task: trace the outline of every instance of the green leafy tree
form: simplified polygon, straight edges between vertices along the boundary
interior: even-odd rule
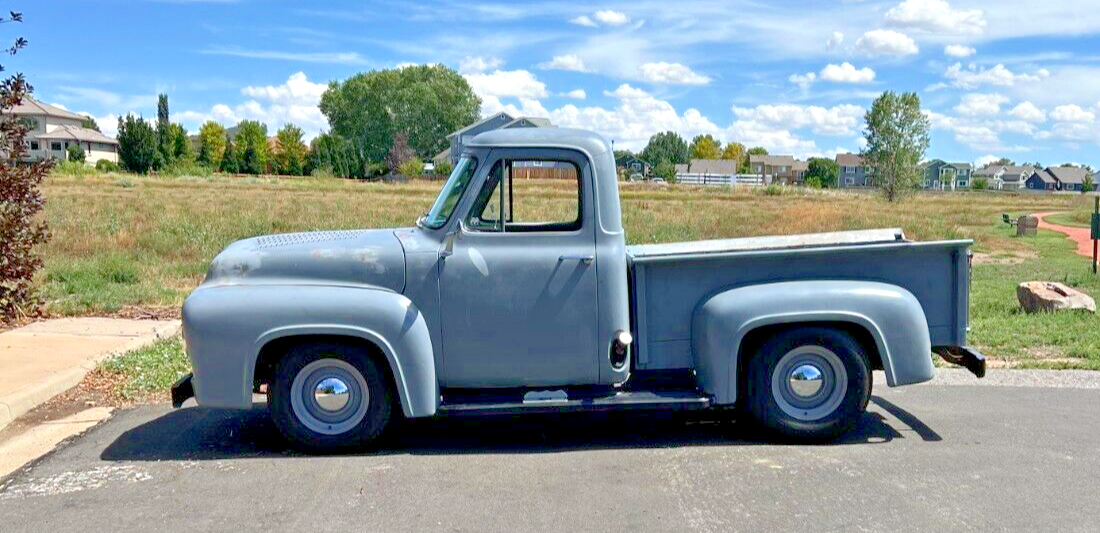
[[[85,163],[86,159],[86,155],[84,149],[77,143],[75,144],[70,144],[67,148],[67,159],[74,162]]]
[[[29,131],[26,122],[9,112],[22,103],[34,90],[21,73],[0,80],[0,319],[9,320],[25,314],[34,303],[34,273],[43,263],[34,249],[37,245],[45,243],[49,237],[45,217],[40,214],[46,202],[38,188],[55,163],[49,157],[29,164],[21,163],[27,151],[26,137]],[[9,55],[15,55],[27,45],[26,39],[17,36],[4,52]],[[8,18],[0,17],[0,24],[22,23],[22,14],[12,11]]]
[[[748,155],[770,155],[767,149],[763,147],[758,146],[750,148],[747,152]]]
[[[828,188],[835,188],[838,186],[839,168],[835,160],[826,158],[816,158],[809,158],[808,165],[808,169],[806,173],[806,181],[808,184],[811,179],[815,180],[819,187]]]
[[[170,138],[171,143],[170,150],[172,157],[172,161],[194,161],[194,152],[187,131],[181,124],[175,123],[169,126]]]
[[[164,93],[158,94],[156,135],[157,133],[157,144],[159,156],[157,161],[155,167],[159,169],[169,165],[174,161],[175,147],[172,135],[168,101],[168,96]]]
[[[223,158],[225,154],[228,141],[225,128],[220,124],[214,121],[207,121],[200,127],[199,134],[199,147],[198,162],[206,166],[211,169],[219,169]]]
[[[1088,174],[1083,178],[1082,185],[1082,192],[1092,192],[1095,188],[1095,183],[1094,178],[1092,174]]]
[[[319,106],[335,133],[351,141],[362,159],[381,160],[387,155],[397,132],[406,132],[410,146],[415,154],[427,155],[437,153],[447,147],[446,135],[478,120],[481,101],[464,78],[452,69],[442,65],[422,66],[372,71],[355,75],[342,82],[332,82],[323,95]]]
[[[614,150],[613,154],[616,161],[618,161],[625,157],[634,155],[632,151],[628,150],[621,149],[619,150]]]
[[[117,139],[119,143],[119,157],[121,165],[125,170],[146,175],[153,168],[159,158],[157,134],[153,127],[141,117],[130,114],[119,118]]]
[[[747,149],[741,142],[730,142],[722,149],[721,159],[728,160],[735,160],[738,172],[747,172]]]
[[[268,159],[267,126],[257,121],[249,120],[243,120],[237,126],[237,132],[234,142],[234,146],[238,163],[238,172],[252,174],[261,174],[265,172]]]
[[[971,189],[978,190],[983,190],[988,189],[988,180],[982,176],[978,178],[974,178],[971,182]]]
[[[886,91],[876,99],[865,115],[866,127],[866,147],[862,154],[869,178],[878,186],[887,200],[892,202],[915,190],[923,181],[920,164],[929,146],[930,120],[922,113],[919,96],[914,92],[898,93]]]
[[[672,164],[686,164],[689,160],[689,148],[685,140],[672,130],[652,135],[641,154],[641,158],[656,166],[661,162],[668,162]]]
[[[653,172],[654,176],[659,177],[670,183],[675,182],[676,178],[675,165],[667,160],[661,160],[654,168]]]
[[[219,166],[219,170],[224,173],[234,174],[239,172],[239,160],[235,148],[235,144],[229,136],[228,132],[226,132],[224,141],[225,149]]]
[[[97,131],[101,131],[96,121],[93,117],[84,114],[82,122],[82,127],[84,128],[91,129]]]
[[[272,155],[276,171],[281,174],[292,175],[302,175],[305,169],[308,148],[303,141],[303,132],[300,127],[287,123],[276,134],[275,151]]]
[[[351,141],[333,133],[325,133],[314,138],[310,147],[310,170],[326,170],[336,176],[348,178],[364,178],[365,165]]]
[[[707,135],[698,135],[694,137],[689,147],[690,157],[696,159],[719,159],[721,154],[721,143],[708,133]]]

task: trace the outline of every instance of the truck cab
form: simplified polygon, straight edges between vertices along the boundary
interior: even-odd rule
[[[614,158],[608,142],[592,132],[559,128],[527,128],[486,132],[470,141],[433,205],[411,228],[266,236],[234,243],[213,260],[206,280],[183,304],[184,332],[194,371],[173,388],[174,404],[195,396],[200,405],[248,409],[254,391],[267,391],[275,424],[293,444],[315,452],[363,446],[373,441],[394,417],[484,415],[571,410],[737,408],[776,434],[817,440],[835,437],[853,424],[868,403],[873,369],[884,369],[889,386],[931,380],[933,351],[982,375],[985,360],[965,344],[969,240],[914,244],[894,229],[627,247],[623,228]]]

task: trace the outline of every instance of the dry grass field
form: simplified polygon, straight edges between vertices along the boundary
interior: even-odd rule
[[[180,179],[113,175],[52,176],[44,186],[52,241],[42,249],[46,263],[38,282],[53,314],[112,314],[129,309],[173,309],[202,280],[208,261],[229,242],[244,237],[290,231],[407,226],[429,207],[441,182],[373,183],[314,178],[287,179],[206,177]],[[970,238],[976,240],[971,340],[1010,365],[1100,368],[1100,319],[1090,315],[1024,315],[1018,311],[1013,290],[1017,282],[1033,279],[1062,280],[1100,297],[1100,284],[1086,272],[1088,260],[1072,255],[1070,245],[1058,235],[1044,232],[1039,238],[1017,238],[1000,221],[1001,213],[1086,210],[1086,201],[1080,197],[986,193],[921,193],[900,204],[888,204],[874,194],[798,189],[703,188],[625,184],[621,186],[625,222],[630,243],[641,243],[901,226],[914,239]],[[568,192],[560,182],[545,181],[529,185],[550,213],[568,204]]]

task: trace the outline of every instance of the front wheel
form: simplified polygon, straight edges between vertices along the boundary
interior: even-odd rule
[[[390,421],[393,402],[392,392],[378,363],[368,352],[360,348],[338,344],[316,343],[295,346],[276,364],[275,377],[270,386],[270,408],[274,422],[282,434],[296,447],[306,451],[323,453],[362,448],[378,438]]]
[[[833,439],[853,426],[865,409],[871,393],[872,376],[866,353],[860,343],[845,331],[824,327],[800,327],[779,332],[765,343],[748,364],[747,406],[754,418],[766,428],[780,435],[801,440],[820,441]]]

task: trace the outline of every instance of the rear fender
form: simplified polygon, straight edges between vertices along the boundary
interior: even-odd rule
[[[692,339],[698,385],[719,404],[735,403],[737,396],[739,357],[753,354],[741,354],[741,347],[746,337],[756,329],[775,325],[817,322],[838,322],[852,324],[865,330],[873,340],[883,364],[889,386],[898,386],[927,381],[933,377],[931,345],[926,317],[917,298],[904,288],[884,283],[856,281],[797,281],[749,286],[729,290],[710,297],[694,313]]]

